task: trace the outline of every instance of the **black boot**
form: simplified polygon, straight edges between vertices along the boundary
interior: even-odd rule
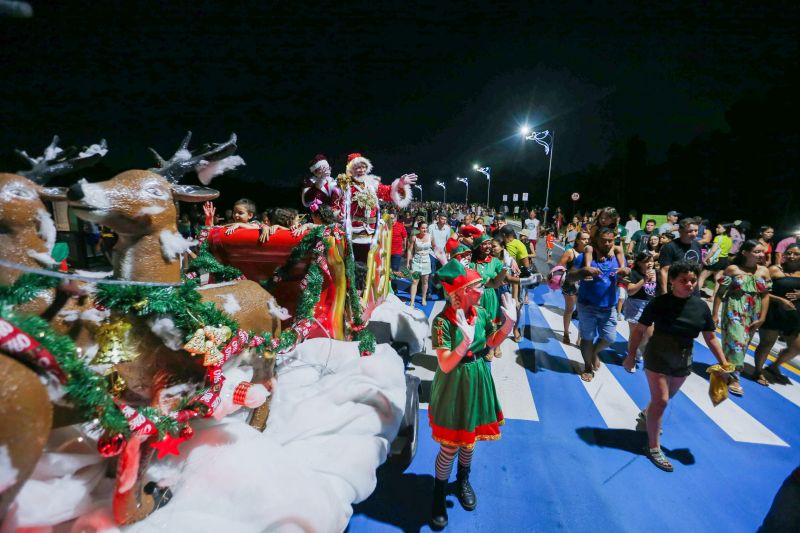
[[[445,495],[446,491],[447,481],[435,479],[434,484],[431,517],[431,527],[435,530],[442,530],[448,525],[448,517],[446,507],[446,500]]]
[[[459,501],[464,509],[470,511],[474,510],[477,506],[477,500],[476,495],[469,481],[470,467],[466,467],[459,465],[457,473],[457,481],[456,494]]]

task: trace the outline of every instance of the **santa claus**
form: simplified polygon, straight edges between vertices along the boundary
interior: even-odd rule
[[[301,200],[304,206],[313,212],[318,210],[321,205],[327,205],[331,207],[338,216],[341,202],[341,191],[338,187],[336,181],[331,176],[331,167],[323,154],[318,154],[309,163],[309,169],[313,175],[305,180],[304,186],[301,196]]]
[[[372,168],[371,162],[359,153],[353,153],[348,156],[345,176],[339,175],[339,181],[349,187],[350,221],[354,239],[371,237],[376,230],[378,211],[378,201],[392,202],[401,208],[407,207],[412,199],[411,186],[417,182],[417,174],[405,174],[388,185],[380,184],[380,177],[371,174]]]

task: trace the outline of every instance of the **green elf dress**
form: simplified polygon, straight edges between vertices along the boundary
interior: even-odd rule
[[[429,419],[434,440],[444,445],[472,448],[478,440],[496,440],[500,438],[500,426],[505,422],[489,367],[483,357],[488,351],[487,338],[496,331],[497,325],[490,314],[484,308],[476,306],[465,312],[465,317],[470,324],[475,326],[475,335],[469,350],[456,367],[447,374],[437,367],[432,385],[429,409]],[[464,337],[456,324],[456,310],[448,303],[442,312],[432,322],[432,341],[434,349],[455,350]],[[451,260],[436,273],[448,293],[464,286],[464,278],[478,279],[477,272],[466,269],[456,260]],[[451,276],[453,270],[459,275]]]

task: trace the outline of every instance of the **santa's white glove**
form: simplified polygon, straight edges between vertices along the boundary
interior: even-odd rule
[[[399,179],[399,184],[401,187],[410,186],[416,184],[418,176],[412,173],[413,174],[406,174],[402,175]]]
[[[466,345],[467,347],[471,345],[474,339],[475,333],[475,326],[468,323],[465,317],[464,311],[460,308],[456,313],[456,324],[458,328],[461,332],[463,336],[462,344]]]
[[[513,296],[509,293],[504,293],[502,296],[502,300],[501,309],[503,313],[507,320],[513,322],[511,323],[516,323],[517,319],[517,310],[515,302]]]

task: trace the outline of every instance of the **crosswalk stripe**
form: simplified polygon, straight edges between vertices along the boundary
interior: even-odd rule
[[[494,358],[491,364],[491,370],[499,401],[506,419],[539,421],[539,416],[535,404],[531,387],[527,377],[527,371],[517,360],[517,344],[511,339],[505,339],[501,345],[503,356],[499,358]]]
[[[735,441],[740,442],[771,445],[788,447],[788,444],[749,414],[731,399],[723,402],[715,407],[708,394],[709,382],[692,372],[687,378],[679,391],[688,398],[721,429]],[[617,331],[627,340],[630,332],[627,322],[618,323]],[[703,339],[702,344],[706,344]]]
[[[590,382],[581,381],[609,429],[635,429],[637,416],[641,410],[627,393],[607,367],[605,364],[596,372],[594,379]],[[557,314],[543,306],[532,304],[529,308],[539,310],[552,330],[557,333],[562,331],[563,327],[562,316]],[[584,363],[579,349],[570,345],[565,345],[559,341],[564,352],[570,360],[578,364],[582,370]],[[570,330],[575,329],[572,324]]]
[[[771,390],[775,392],[798,407],[800,407],[800,387],[794,381],[790,381],[790,384],[786,385],[776,384],[770,383],[768,387]],[[755,367],[755,361],[753,356],[746,354],[744,361],[749,365]],[[701,337],[697,339],[700,344],[708,348],[704,338]]]

